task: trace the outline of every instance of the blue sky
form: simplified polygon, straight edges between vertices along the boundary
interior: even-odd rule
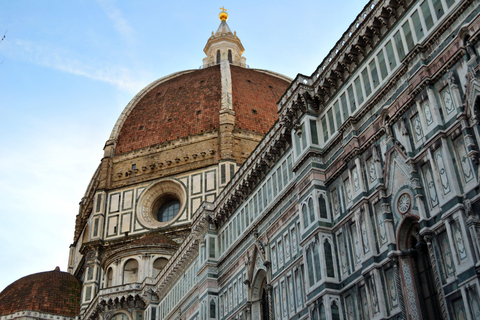
[[[2,174],[0,180],[0,290],[20,277],[33,273],[52,270],[57,266],[66,271],[69,247],[73,239],[74,225],[79,203],[103,154],[103,147],[120,113],[137,92],[154,80],[174,72],[199,67],[204,56],[203,49],[209,36],[219,26],[218,14],[224,5],[230,16],[228,23],[231,29],[236,31],[245,48],[244,54],[250,67],[272,70],[294,78],[297,73],[311,74],[365,5],[367,1],[285,1],[164,1],[142,0],[134,1],[96,0],[58,1],[16,0],[2,2],[0,13],[0,34],[7,33],[0,45],[0,167]]]

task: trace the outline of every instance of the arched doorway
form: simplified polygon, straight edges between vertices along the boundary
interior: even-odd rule
[[[252,288],[252,320],[265,320],[270,318],[270,306],[269,299],[271,299],[271,295],[269,293],[269,286],[267,285],[267,281],[266,272],[262,269],[257,272]]]
[[[427,244],[419,233],[420,229],[417,216],[411,216],[405,218],[400,227],[397,242],[397,246],[401,253],[400,262],[401,276],[407,314],[409,315],[409,319],[441,319],[442,315],[438,298],[438,294],[434,279],[434,274],[429,255]]]

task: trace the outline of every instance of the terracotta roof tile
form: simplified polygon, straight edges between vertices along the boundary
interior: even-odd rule
[[[289,82],[277,77],[254,70],[231,65],[232,85],[232,92],[233,108],[235,112],[235,127],[245,130],[252,131],[263,134],[267,133],[268,131],[278,118],[277,112],[278,108],[276,104],[289,85]]]
[[[66,316],[74,316],[79,314],[81,287],[80,283],[73,275],[57,270],[52,271],[37,273],[22,278],[14,282],[5,288],[0,294],[0,315],[4,315],[25,310],[44,312]]]
[[[118,154],[172,140],[213,130],[219,128],[219,113],[221,106],[221,78],[220,67],[218,65],[180,75],[157,85],[141,98],[128,115],[119,133],[115,153]],[[290,83],[283,79],[255,70],[231,65],[233,106],[236,118],[234,127],[263,134],[267,132],[278,118],[276,103]]]
[[[176,139],[218,128],[219,124],[219,113],[221,102],[221,81],[219,65],[198,70],[174,78],[160,84],[153,88],[136,104],[123,125],[120,132],[115,152],[117,154]]]

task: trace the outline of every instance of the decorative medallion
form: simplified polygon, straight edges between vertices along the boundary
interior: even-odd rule
[[[452,100],[451,95],[448,89],[445,89],[443,93],[443,98],[445,106],[447,113],[447,115],[451,114],[454,110],[455,107]]]
[[[427,125],[427,126],[431,126],[429,125],[433,124],[433,119],[432,114],[430,108],[428,104],[424,104],[424,112]]]
[[[414,126],[415,136],[418,142],[419,141],[423,138],[423,132],[422,127],[419,116],[417,114],[414,119]]]
[[[404,214],[408,212],[411,206],[411,198],[409,194],[408,193],[404,193],[398,198],[397,205],[397,210],[402,214]]]
[[[356,167],[353,171],[353,177],[355,192],[359,192],[358,191],[360,187],[359,177],[357,171]]]
[[[377,177],[375,165],[374,161],[370,161],[370,168],[369,172],[370,176],[370,182],[372,183],[376,181],[377,179]]]
[[[440,175],[440,179],[442,184],[443,190],[443,192],[445,195],[449,193],[451,190],[450,191],[449,180],[447,174],[447,170],[444,163],[443,158],[441,151],[440,149],[436,154],[436,158],[438,171]]]

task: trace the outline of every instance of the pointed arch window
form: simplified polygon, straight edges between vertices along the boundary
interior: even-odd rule
[[[309,280],[309,285],[312,286],[314,285],[315,281],[314,276],[314,272],[313,268],[314,264],[312,258],[312,247],[308,248],[306,253],[307,255],[308,272]]]
[[[313,223],[311,222],[315,221],[315,215],[314,211],[313,200],[310,198],[308,202],[308,207],[310,219],[310,223]]]
[[[339,308],[336,302],[332,302],[331,307],[332,320],[340,320],[340,315]]]
[[[303,220],[304,224],[304,228],[307,228],[308,224],[309,226],[308,217],[307,206],[305,205],[303,205],[302,210]]]
[[[324,244],[325,261],[326,265],[327,277],[335,277],[333,260],[332,251],[331,245],[327,239],[326,241],[325,239]]]
[[[228,50],[228,59],[229,63],[233,63],[232,51],[230,50]]]
[[[216,305],[214,300],[212,299],[210,302],[210,318],[216,318]]]
[[[221,59],[221,57],[220,50],[217,50],[216,59],[216,63],[219,64]]]
[[[328,219],[328,216],[326,202],[325,197],[322,195],[320,195],[319,199],[318,199],[320,215],[320,218],[324,219]]]
[[[315,244],[314,242],[314,258],[315,268],[316,278],[317,282],[321,280],[322,276],[320,258],[320,242],[316,242]]]
[[[326,318],[325,307],[323,303],[320,306],[319,310],[320,312],[320,320],[326,320]]]

